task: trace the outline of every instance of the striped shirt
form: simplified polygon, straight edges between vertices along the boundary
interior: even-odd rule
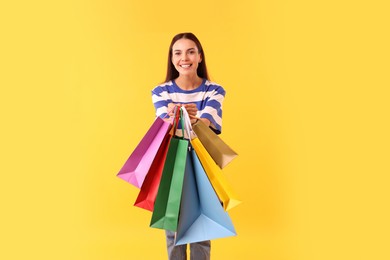
[[[197,107],[198,111],[196,116],[202,118],[208,119],[216,128],[216,133],[221,133],[222,127],[222,105],[225,95],[225,91],[222,86],[205,79],[203,79],[202,84],[194,90],[184,90],[177,86],[174,80],[165,83],[155,87],[152,91],[152,98],[156,111],[156,116],[163,118],[167,115],[167,108],[169,103],[177,103],[182,104],[195,103]]]

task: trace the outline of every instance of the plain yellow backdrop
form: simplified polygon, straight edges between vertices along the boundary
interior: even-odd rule
[[[38,1],[1,2],[0,7],[1,165],[1,186],[0,259],[89,259],[93,260],[130,259],[167,259],[163,231],[148,227],[151,214],[132,205],[137,195],[137,189],[118,178],[116,174],[154,119],[150,90],[164,80],[169,42],[176,33],[190,31],[196,34],[203,44],[211,77],[226,89],[222,138],[240,154],[224,171],[244,202],[230,212],[239,236],[213,241],[212,259],[320,260],[339,259],[389,259],[389,158],[390,154],[389,123],[389,59],[389,6],[387,1],[374,0],[368,1],[247,0],[183,1],[120,0],[102,1]]]

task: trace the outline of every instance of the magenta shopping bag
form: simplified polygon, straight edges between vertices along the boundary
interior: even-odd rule
[[[154,208],[154,205],[156,198],[163,170],[166,159],[167,153],[172,136],[169,134],[167,134],[164,139],[155,158],[147,175],[141,188],[138,196],[134,205],[135,206],[148,210],[153,212]]]
[[[157,116],[154,122],[128,159],[117,175],[120,178],[139,188],[141,188],[142,185],[156,155],[165,137],[171,128],[172,124],[163,120]]]

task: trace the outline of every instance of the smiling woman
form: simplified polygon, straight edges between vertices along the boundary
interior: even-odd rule
[[[200,42],[194,34],[190,33],[182,33],[177,35],[173,38],[169,48],[168,57],[167,75],[164,83],[154,88],[152,92],[152,96],[157,116],[164,117],[167,115],[167,111],[171,111],[176,104],[182,104],[187,110],[190,116],[197,117],[201,120],[214,131],[219,134],[222,128],[222,105],[225,95],[225,91],[221,85],[211,82],[208,75],[204,51]],[[196,119],[191,120],[194,123]]]
[[[197,75],[197,71],[198,65],[202,60],[202,56],[198,49],[196,45],[192,40],[186,39],[181,39],[176,41],[172,48],[173,50],[172,63],[181,76],[178,80],[182,81],[178,84],[184,89],[189,90],[196,88],[201,82],[201,78]],[[196,84],[195,86],[191,85],[186,85],[191,82],[195,82]]]
[[[200,42],[194,34],[190,33],[182,33],[177,35],[173,38],[169,48],[168,59],[167,73],[166,77],[165,82],[178,78],[182,79],[184,75],[188,80],[196,80],[196,78],[204,78],[209,80],[209,77],[207,71],[205,56],[202,46]],[[192,68],[191,73],[180,74],[182,67],[188,67],[188,65]],[[182,84],[186,84],[185,80],[183,80]]]
[[[180,104],[185,107],[189,115],[197,117],[218,134],[221,133],[222,125],[222,105],[225,95],[225,90],[219,85],[210,81],[208,75],[203,48],[195,35],[191,33],[181,33],[174,37],[169,48],[167,73],[165,82],[152,90],[152,98],[156,111],[156,115],[163,118],[171,111],[175,105]],[[174,260],[186,259],[186,249],[187,245],[182,245],[174,246],[175,233],[171,231],[166,231],[166,235],[169,259],[176,259]],[[191,259],[210,259],[210,240],[190,244],[191,255]],[[179,129],[176,133],[178,136],[183,135]],[[193,119],[193,123],[198,119]],[[173,116],[171,112],[170,116]]]

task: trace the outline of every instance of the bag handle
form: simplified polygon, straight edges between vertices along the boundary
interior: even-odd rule
[[[162,116],[162,119],[165,119],[169,117],[169,114],[173,111],[175,111],[176,107],[175,105],[173,108],[168,111],[168,109],[166,114],[163,118]]]
[[[176,131],[179,121],[179,117],[178,108],[176,105],[170,112],[173,110],[173,115],[174,113],[171,124],[173,124],[173,127],[171,129],[169,134],[172,136],[175,136]]]
[[[197,137],[194,131],[193,130],[191,123],[190,117],[187,111],[183,105],[181,108],[181,109],[185,125],[185,127],[188,137],[190,140],[195,138],[196,137]],[[184,137],[184,132],[183,135]]]
[[[183,109],[181,109],[185,107],[180,107],[180,120],[182,132],[182,137],[184,140],[184,134],[185,124],[184,126],[185,122],[183,115]]]

